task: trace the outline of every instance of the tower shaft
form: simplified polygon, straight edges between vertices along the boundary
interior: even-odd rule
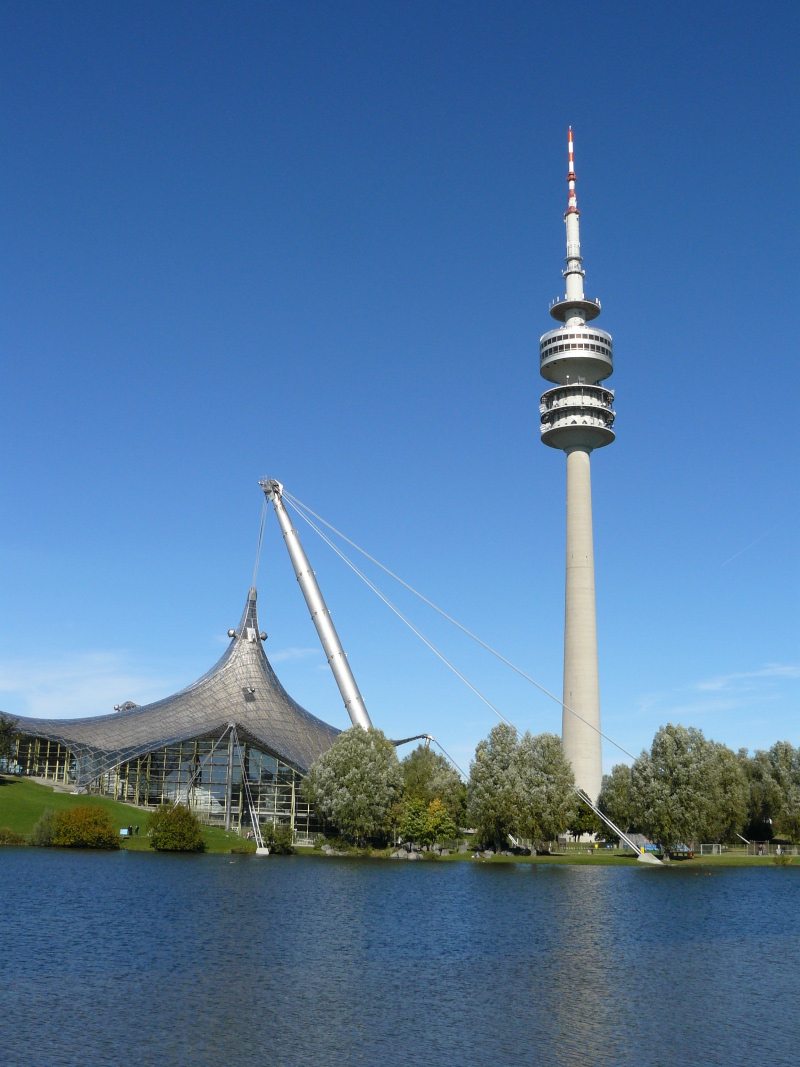
[[[576,448],[567,452],[566,580],[563,701],[566,706],[562,712],[562,739],[565,752],[573,767],[576,783],[593,801],[599,794],[602,782],[602,762],[595,592],[590,457],[588,450]]]

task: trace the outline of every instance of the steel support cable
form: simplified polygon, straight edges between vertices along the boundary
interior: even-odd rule
[[[464,779],[468,780],[468,776],[460,767],[439,742],[435,737],[431,736],[431,739],[460,774]],[[518,729],[516,733],[519,733]],[[515,731],[516,727],[514,727]]]
[[[189,791],[196,788],[195,784],[199,771],[202,779],[202,770],[205,765],[213,756],[214,752],[218,746],[232,728],[230,723],[215,742],[207,756],[201,761],[197,765],[187,783],[186,793],[187,807],[189,802]],[[176,799],[173,805],[174,809],[180,802],[180,764],[178,772],[179,778],[176,793]]]
[[[283,495],[312,528],[316,529],[304,513],[306,511],[408,590],[469,637],[564,709],[577,718],[626,755],[635,760],[636,756],[578,713],[521,669],[414,588],[316,513],[303,504],[284,489]],[[329,545],[331,542],[324,538]]]
[[[450,660],[435,646],[429,640],[370,580],[322,531],[318,529],[310,519],[298,511],[311,527],[333,550],[375,593],[435,654],[464,684],[504,722],[512,728],[516,730],[513,724],[482,694]]]
[[[428,742],[434,742],[444,755],[464,779],[469,778],[466,774],[447,752],[434,736],[426,733],[426,734],[415,735],[411,737],[393,741],[395,747],[406,744],[412,741],[424,739]],[[511,724],[516,731],[519,735],[519,730]]]
[[[263,537],[268,500],[265,494],[262,510],[258,540],[256,556],[253,575],[252,588],[256,587]]]
[[[237,751],[242,774],[242,780],[245,794],[245,798],[248,805],[255,840],[257,848],[265,848],[264,843],[246,770],[242,750],[243,747],[239,741],[238,734],[234,726],[232,732],[234,747]],[[241,810],[240,812],[240,826],[241,824]]]
[[[519,737],[520,730],[512,723],[434,646],[356,566],[294,503],[290,501],[292,505],[308,524],[334,551],[379,597],[467,686],[474,693],[503,721],[513,729]],[[592,811],[639,855],[639,851],[637,847],[587,796],[582,790],[573,785],[572,790],[580,800],[586,804]],[[516,667],[514,669],[533,684],[589,725],[604,737],[607,736],[590,723],[545,690]],[[436,743],[464,777],[468,777],[464,773],[440,745]],[[610,738],[606,738],[613,744],[627,755],[633,755]],[[513,667],[513,665],[498,653],[493,653],[499,658]],[[474,639],[490,651],[495,652],[476,637]],[[468,633],[461,625],[452,620],[461,629]],[[436,608],[438,612],[448,618],[440,609]],[[425,599],[421,594],[417,594],[421,599]]]

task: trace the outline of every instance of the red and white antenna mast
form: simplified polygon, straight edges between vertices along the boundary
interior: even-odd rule
[[[566,227],[566,267],[564,274],[566,285],[566,299],[580,304],[584,299],[583,277],[585,273],[582,267],[582,258],[580,248],[579,219],[580,213],[577,206],[576,181],[574,162],[574,145],[572,128],[570,125],[568,133],[568,206],[564,216]],[[567,320],[570,325],[580,325],[586,321],[586,317],[581,306],[575,306]]]
[[[568,132],[568,156],[569,168],[567,176],[568,188],[568,207],[565,215],[572,213],[580,215],[580,213],[577,207],[576,184],[576,176],[574,166],[574,144],[572,127],[570,126]]]

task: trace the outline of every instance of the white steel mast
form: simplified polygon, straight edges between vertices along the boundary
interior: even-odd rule
[[[540,338],[540,374],[557,385],[543,393],[540,406],[542,442],[567,453],[567,496],[565,625],[562,733],[564,749],[573,766],[577,788],[583,790],[593,802],[598,798],[602,782],[602,764],[591,493],[590,452],[614,441],[614,393],[600,384],[613,373],[613,348],[610,334],[589,324],[600,314],[600,303],[585,298],[576,189],[572,127],[568,135],[568,206],[565,213],[566,235],[566,295],[552,304],[549,313],[561,324]]]
[[[264,479],[259,483],[267,497],[273,504],[297,579],[352,724],[368,729],[372,726],[370,718],[313,571],[283,501],[283,484],[274,479]]]

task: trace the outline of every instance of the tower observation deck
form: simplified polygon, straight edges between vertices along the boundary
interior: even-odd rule
[[[552,302],[549,313],[560,325],[542,335],[539,345],[541,376],[555,385],[540,396],[541,438],[544,443],[567,454],[567,529],[564,670],[562,736],[565,753],[572,763],[577,787],[596,800],[602,784],[602,766],[591,497],[590,452],[614,441],[614,392],[601,384],[613,373],[613,347],[611,335],[592,324],[600,313],[600,301],[585,298],[583,260],[581,255],[572,127],[568,135],[568,206],[565,213],[566,237],[565,297]]]

